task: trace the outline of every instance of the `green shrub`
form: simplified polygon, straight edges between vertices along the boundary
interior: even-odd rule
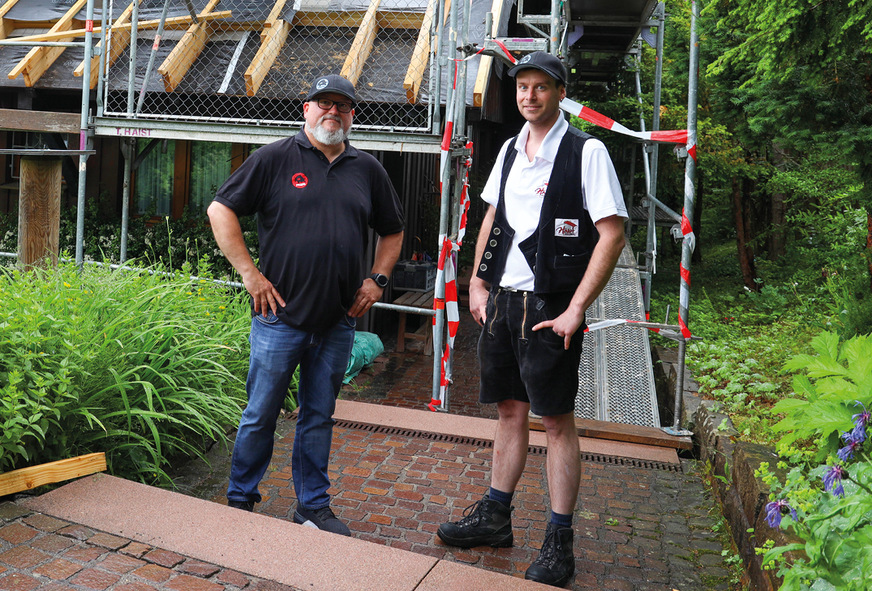
[[[791,468],[783,484],[763,464],[758,472],[773,492],[766,508],[769,525],[775,527],[785,526],[791,529],[800,542],[774,547],[770,543],[760,550],[768,567],[779,568],[778,575],[784,577],[781,591],[800,591],[816,589],[866,590],[872,577],[872,456],[869,452],[870,408],[872,404],[872,335],[858,336],[841,343],[834,333],[823,333],[811,341],[815,355],[804,354],[793,357],[785,368],[794,373],[794,397],[781,400],[772,410],[782,416],[777,428],[785,433],[779,442],[779,452],[788,460],[779,462],[779,469]],[[796,448],[797,440],[804,440],[803,449]],[[798,557],[793,560],[786,559],[791,552]]]
[[[165,469],[174,457],[199,455],[209,441],[223,439],[226,431],[236,426],[244,399],[244,379],[247,369],[249,306],[246,292],[233,292],[204,279],[194,282],[186,272],[170,276],[155,269],[124,272],[88,265],[80,272],[72,264],[61,264],[57,270],[0,270],[0,380],[0,471],[104,450],[112,474],[152,483],[169,484]]]

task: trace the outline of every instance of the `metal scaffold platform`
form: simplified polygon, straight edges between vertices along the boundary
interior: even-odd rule
[[[583,355],[579,370],[579,390],[576,397],[575,416],[580,418],[654,427],[660,427],[652,362],[647,331],[624,324],[590,332],[585,335]],[[631,248],[627,245],[607,286],[588,311],[587,324],[604,319],[621,319],[645,321],[645,313],[640,274],[636,266]]]

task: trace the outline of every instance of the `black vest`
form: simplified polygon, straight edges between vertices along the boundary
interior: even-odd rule
[[[575,292],[586,270],[599,235],[584,205],[580,168],[583,147],[586,140],[593,137],[570,126],[562,139],[557,151],[552,171],[544,197],[538,226],[532,235],[518,245],[535,275],[534,292],[540,294]],[[507,221],[505,211],[505,185],[517,152],[514,147],[517,136],[507,146],[503,165],[498,203],[493,224],[476,275],[492,285],[498,285],[504,271],[507,257],[515,233]]]

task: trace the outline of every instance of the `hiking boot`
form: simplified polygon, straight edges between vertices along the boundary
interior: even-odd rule
[[[512,508],[490,499],[486,494],[482,499],[471,505],[464,510],[464,516],[460,521],[441,524],[436,533],[442,541],[449,545],[467,548],[487,545],[493,547],[511,547],[513,543],[513,535],[511,521],[511,514]]]
[[[546,535],[539,556],[527,570],[525,574],[525,579],[559,587],[565,586],[575,572],[575,560],[573,550],[573,538],[574,532],[571,527],[562,527],[549,523],[546,530]]]
[[[329,506],[314,510],[306,509],[298,504],[293,517],[294,523],[321,530],[346,536],[351,536],[350,529],[336,517]]]
[[[228,506],[230,507],[239,509],[250,512],[253,512],[255,501],[240,501],[228,500]]]

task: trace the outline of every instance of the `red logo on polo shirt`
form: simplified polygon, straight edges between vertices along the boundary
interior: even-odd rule
[[[301,173],[295,173],[292,178],[292,185],[296,188],[301,189],[306,187],[308,183],[308,179],[305,174]]]

